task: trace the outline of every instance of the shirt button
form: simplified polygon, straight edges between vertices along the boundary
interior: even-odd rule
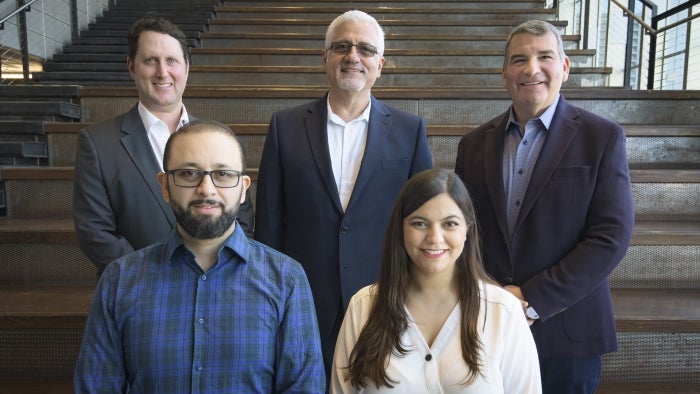
[[[202,275],[201,278],[202,281],[206,281],[207,280],[207,276],[206,275]]]
[[[520,206],[520,202],[518,199],[515,203],[516,206]]]
[[[340,232],[341,230],[341,234],[344,234],[348,233],[349,229],[347,226],[342,226]]]
[[[527,145],[528,141],[527,140],[523,140],[522,144],[523,142],[523,145]]]
[[[519,169],[518,174],[521,175],[522,175],[524,171],[522,170],[524,169]]]
[[[197,321],[201,324],[204,324],[204,321],[206,321],[202,318],[201,318]]]
[[[425,357],[426,362],[427,361],[431,361],[432,360],[432,356],[431,354],[427,354]]]
[[[199,371],[201,371],[203,368],[204,367],[200,364],[196,366],[196,370]]]

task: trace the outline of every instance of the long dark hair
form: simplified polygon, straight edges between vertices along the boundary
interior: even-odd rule
[[[346,377],[355,388],[363,388],[372,383],[378,388],[382,386],[392,387],[393,381],[387,376],[386,368],[390,354],[401,356],[409,351],[400,345],[400,336],[407,328],[408,317],[404,307],[405,301],[405,290],[411,281],[409,268],[412,263],[405,250],[403,232],[403,219],[437,195],[447,193],[460,208],[469,227],[464,249],[455,264],[461,313],[461,345],[463,358],[470,370],[464,381],[465,385],[472,382],[477,375],[482,373],[482,361],[479,356],[482,345],[477,326],[480,304],[480,282],[494,283],[484,271],[480,249],[480,240],[472,202],[466,187],[454,172],[443,169],[430,169],[415,175],[403,186],[396,199],[385,235],[382,260],[379,277],[374,289],[376,296],[367,321],[351,353]]]

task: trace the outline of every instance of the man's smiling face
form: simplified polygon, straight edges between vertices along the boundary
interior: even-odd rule
[[[550,33],[540,36],[527,33],[514,35],[506,51],[506,57],[502,74],[503,82],[513,101],[513,106],[519,122],[540,116],[555,100],[563,83],[568,79],[570,64],[569,58],[560,56],[556,36]]]
[[[138,50],[134,59],[127,59],[129,72],[136,85],[140,101],[151,113],[168,112],[179,110],[182,104],[182,95],[185,89],[188,75],[189,66],[179,42],[169,35],[152,31],[145,31],[140,34],[138,45]]]

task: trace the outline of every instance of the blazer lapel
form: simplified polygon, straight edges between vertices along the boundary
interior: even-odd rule
[[[518,226],[525,218],[533,206],[544,187],[551,177],[556,167],[557,167],[572,141],[580,129],[581,123],[577,119],[579,115],[577,111],[567,103],[563,96],[561,96],[554,116],[538,159],[533,171],[523,202],[516,225],[516,232]]]
[[[343,211],[333,173],[328,145],[327,130],[327,101],[326,96],[318,100],[313,106],[309,108],[304,119],[307,137],[309,142],[312,154],[322,181],[338,212],[342,213]]]
[[[388,136],[392,124],[392,120],[388,109],[380,102],[371,96],[371,107],[368,125],[367,139],[363,156],[357,178],[348,205],[348,209],[353,205],[356,200],[360,198],[361,192],[368,182],[374,170],[380,165],[384,143]]]
[[[484,147],[484,151],[489,153],[497,156],[495,160],[489,157],[488,153],[484,154],[484,177],[490,197],[494,207],[498,224],[504,239],[510,239],[508,231],[505,193],[503,183],[503,170],[502,168],[505,130],[508,119],[509,112],[507,112],[500,118],[495,120],[492,125],[492,129],[485,133]]]
[[[158,203],[170,224],[175,226],[175,219],[170,206],[166,203],[162,197],[162,191],[154,175],[161,171],[160,167],[154,155],[147,136],[147,132],[142,122],[136,105],[124,118],[121,126],[121,130],[124,134],[121,140],[123,146],[140,173],[145,183]]]

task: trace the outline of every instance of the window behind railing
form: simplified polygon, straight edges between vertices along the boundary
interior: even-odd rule
[[[549,0],[547,6],[557,7],[559,19],[569,21],[565,34],[580,35],[580,49],[596,49],[595,65],[601,67],[611,67],[613,71],[608,80],[608,86],[622,86],[637,89],[676,90],[700,90],[700,75],[688,71],[700,68],[700,18],[700,0],[687,1],[675,0],[599,0]]]
[[[70,43],[72,38],[76,37],[81,29],[84,29],[108,8],[109,2],[115,0],[0,0],[0,20],[4,20],[0,33],[0,76],[5,84],[15,81],[22,81],[35,71],[41,71],[44,59],[49,59],[56,53],[60,52],[63,46]],[[22,8],[29,3],[29,8]]]

